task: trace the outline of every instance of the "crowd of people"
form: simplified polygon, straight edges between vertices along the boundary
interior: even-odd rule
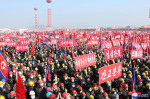
[[[9,76],[7,81],[1,79],[0,84],[0,99],[16,99],[16,71],[18,71],[22,79],[24,87],[27,89],[26,94],[26,99],[131,99],[132,91],[132,86],[133,68],[135,65],[135,77],[136,81],[135,85],[135,90],[139,95],[138,99],[150,99],[150,76],[148,72],[150,67],[150,63],[148,59],[142,58],[144,59],[131,59],[130,54],[126,51],[123,52],[122,57],[112,60],[105,62],[104,51],[98,47],[94,46],[87,46],[83,43],[78,43],[78,46],[72,48],[70,47],[64,48],[66,47],[60,47],[56,45],[51,45],[47,46],[33,43],[35,50],[33,56],[30,55],[31,49],[32,47],[31,44],[28,51],[22,51],[18,52],[12,47],[2,47],[2,51],[11,59],[7,60],[9,67]],[[123,62],[122,76],[113,80],[104,83],[99,85],[99,73],[98,69],[115,63],[120,63],[118,62]],[[75,57],[91,53],[96,53],[96,65],[91,66],[80,70],[75,70],[75,62],[73,58],[72,50]],[[48,79],[49,74],[44,80],[48,65],[50,68],[50,79]],[[52,58],[51,62],[48,62],[50,53],[52,54]],[[67,54],[67,58],[64,57],[63,53]],[[145,95],[147,96],[140,96]]]

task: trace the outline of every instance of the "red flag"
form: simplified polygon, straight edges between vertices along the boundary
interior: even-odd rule
[[[52,54],[50,52],[49,57],[49,62],[53,61],[52,60]]]
[[[39,40],[41,44],[44,44],[44,41],[40,39],[41,40]]]
[[[72,60],[74,58],[74,54],[72,49]]]
[[[146,49],[148,55],[149,53],[150,55],[150,49],[149,45]]]
[[[8,79],[8,75],[9,69],[8,64],[5,57],[2,53],[0,49],[0,74],[1,78],[7,81]]]
[[[150,71],[148,71],[149,77],[150,75]]]
[[[64,58],[67,59],[67,54],[64,54]]]
[[[51,80],[50,75],[50,64],[49,66],[48,77],[49,82]]]
[[[25,91],[26,92],[27,91],[26,87],[25,89],[21,78],[18,72],[17,71],[16,80],[16,95],[17,97],[15,98],[20,99],[26,99]]]
[[[33,56],[33,54],[35,50],[34,45],[32,45],[32,47],[30,55]]]

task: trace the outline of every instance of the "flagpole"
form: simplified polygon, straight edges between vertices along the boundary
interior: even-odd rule
[[[148,55],[148,51],[149,47],[148,46],[148,41],[147,44],[147,57]]]

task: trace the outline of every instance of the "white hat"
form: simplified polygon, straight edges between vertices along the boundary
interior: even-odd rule
[[[30,95],[35,95],[35,92],[34,91],[30,91],[29,94]]]

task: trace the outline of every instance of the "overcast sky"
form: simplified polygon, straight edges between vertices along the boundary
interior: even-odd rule
[[[34,25],[35,22],[34,19],[35,14],[34,7],[38,7],[37,15],[38,13],[38,24],[41,25],[47,25],[47,8],[51,8],[52,26],[55,27],[94,27],[99,26],[103,27],[116,26],[122,26],[133,25],[137,26],[146,25],[150,25],[149,12],[150,4],[150,0],[53,0],[52,3],[48,4],[45,0],[0,0],[0,28],[19,28],[35,26]]]

